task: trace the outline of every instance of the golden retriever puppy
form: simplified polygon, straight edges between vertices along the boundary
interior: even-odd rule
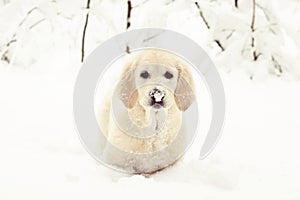
[[[151,173],[166,167],[167,160],[183,154],[186,147],[185,135],[182,117],[182,113],[191,105],[195,98],[194,91],[194,85],[192,77],[188,69],[188,64],[183,60],[172,54],[162,50],[144,50],[135,54],[123,68],[123,72],[117,85],[113,90],[113,94],[107,98],[107,103],[104,103],[99,112],[99,125],[108,142],[120,150],[131,155],[154,154],[165,149],[176,140],[174,138],[180,138],[180,141],[176,143],[176,147],[169,150],[165,156],[155,156],[147,161],[132,159],[134,157],[118,158],[108,149],[104,149],[104,155],[110,164],[118,166],[125,170],[133,171],[136,173]]]

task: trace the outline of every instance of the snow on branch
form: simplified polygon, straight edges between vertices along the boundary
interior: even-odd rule
[[[121,3],[117,1],[107,1],[98,5],[90,0],[83,0],[86,11],[81,19],[82,1],[78,1],[78,5],[70,6],[55,1],[26,5],[26,9],[20,19],[18,15],[10,21],[9,14],[15,8],[9,9],[2,7],[0,12],[7,12],[5,21],[9,26],[4,25],[2,33],[6,33],[0,41],[0,61],[16,64],[32,63],[48,52],[50,45],[68,50],[75,49],[83,63],[87,49],[87,37],[92,23],[90,13],[90,4],[95,4],[95,9],[99,8],[98,13],[99,22],[101,26],[101,40],[97,37],[95,44],[110,35],[118,33],[119,29],[115,28],[116,24],[125,31],[132,29],[134,24],[137,28],[147,24],[154,26],[167,27],[176,31],[181,29],[181,23],[176,19],[191,19],[185,26],[185,31],[196,37],[202,30],[192,28],[200,21],[205,29],[213,36],[208,45],[204,37],[198,38],[200,42],[206,43],[207,50],[216,55],[218,65],[229,71],[244,68],[248,75],[256,78],[271,75],[289,77],[300,77],[297,59],[300,52],[299,28],[296,24],[297,13],[291,13],[289,18],[282,18],[297,3],[280,3],[281,9],[274,4],[256,0],[243,0],[218,1],[206,0],[180,1],[168,0],[163,2],[159,1],[139,0],[141,1],[126,0]],[[128,46],[123,50],[130,54],[131,50]],[[135,25],[134,12],[139,17]],[[91,41],[93,41],[93,32],[91,31]],[[51,40],[49,40],[49,31],[51,31]],[[46,26],[39,26],[42,22]],[[118,8],[111,11],[110,8]],[[191,14],[191,10],[197,12]],[[113,30],[108,26],[114,26]]]
[[[11,60],[8,54],[10,50],[11,45],[16,42],[17,42],[18,38],[17,37],[18,31],[23,25],[28,18],[31,14],[33,11],[37,10],[37,7],[34,7],[32,8],[27,12],[25,16],[19,23],[17,27],[17,29],[10,39],[9,40],[4,46],[5,49],[6,47],[6,49],[3,54],[2,53],[1,60],[2,60],[8,63],[12,62],[11,61]],[[35,26],[31,26],[30,29],[31,29]],[[2,50],[3,46],[2,48],[0,50]]]
[[[198,1],[194,2],[198,10],[199,14],[206,26],[209,31],[211,28],[207,20],[204,15],[202,10],[198,2],[196,2]],[[216,39],[214,39],[214,41],[221,50],[221,51],[225,51],[225,49],[220,40]]]

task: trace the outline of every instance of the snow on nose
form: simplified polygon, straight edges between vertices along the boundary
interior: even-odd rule
[[[165,96],[163,92],[157,92],[155,93],[154,94],[154,98],[156,102],[159,102],[163,100],[161,99]]]
[[[154,99],[155,102],[161,102],[165,95],[165,91],[161,88],[155,87],[157,88],[153,88],[155,89],[151,90],[149,94],[152,99]]]

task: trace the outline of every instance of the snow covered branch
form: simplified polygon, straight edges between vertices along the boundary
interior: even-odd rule
[[[25,16],[20,22],[17,27],[17,29],[14,34],[13,34],[11,38],[4,46],[5,49],[6,47],[6,49],[3,54],[2,53],[1,60],[2,60],[8,63],[10,63],[11,60],[8,54],[10,50],[11,45],[16,42],[17,42],[18,38],[17,37],[18,31],[23,25],[28,18],[31,14],[33,11],[37,10],[37,7],[34,7],[32,8],[27,12]],[[2,48],[0,49],[1,51],[2,49]],[[31,27],[32,28],[35,26]]]
[[[8,0],[0,1],[0,12],[6,19],[2,20],[0,43],[0,62],[16,65],[28,66],[37,61],[47,53],[53,54],[54,47],[64,52],[69,51],[70,59],[81,57],[81,63],[85,58],[90,42],[95,45],[104,41],[109,37],[122,31],[128,31],[133,28],[150,27],[168,28],[188,35],[203,46],[206,51],[214,56],[219,66],[229,71],[242,68],[250,77],[256,78],[271,75],[283,77],[300,77],[300,69],[296,60],[300,55],[300,28],[296,21],[299,17],[299,2],[283,2],[279,0],[267,2],[255,0],[241,1],[237,0],[219,1],[210,0],[176,1],[172,0],[160,1],[138,0],[140,1],[127,0],[122,2],[118,1],[107,1],[77,0],[71,5],[61,1],[43,1],[20,4],[21,0],[12,1]],[[132,49],[128,45],[123,51],[130,53]],[[96,12],[92,16],[90,10],[91,4]],[[82,16],[82,1],[86,12]],[[197,29],[193,28],[199,23],[201,26]],[[24,11],[20,16],[19,10]],[[140,19],[134,20],[136,15]]]
[[[210,26],[207,20],[204,15],[202,10],[198,2],[196,2],[198,1],[194,2],[198,10],[200,16],[205,24],[208,30],[209,28],[209,31],[211,27]],[[214,41],[218,46],[221,50],[222,51],[226,50],[225,49],[220,40],[216,39],[214,39]]]

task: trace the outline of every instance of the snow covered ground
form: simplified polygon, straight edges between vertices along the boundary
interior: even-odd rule
[[[113,198],[138,199],[152,199],[157,198],[180,199],[188,197],[192,199],[299,199],[300,162],[299,155],[300,149],[299,122],[300,82],[284,82],[273,79],[262,82],[253,82],[239,74],[229,74],[221,72],[227,97],[227,117],[222,138],[213,153],[206,159],[201,161],[196,159],[200,147],[200,143],[195,143],[187,158],[171,168],[147,178],[140,176],[130,176],[115,172],[102,166],[92,159],[80,144],[73,122],[72,109],[72,90],[77,71],[71,67],[61,70],[57,65],[62,59],[55,58],[46,71],[43,61],[28,69],[24,69],[1,67],[0,76],[0,122],[0,156],[1,160],[0,171],[0,199],[51,199],[55,198],[90,199],[98,199],[104,196]]]
[[[300,89],[299,74],[300,37],[299,18],[300,0],[279,1],[257,1],[255,32],[251,33],[251,0],[239,0],[239,8],[235,8],[231,0],[218,1],[204,0],[198,2],[210,26],[208,30],[193,1],[179,0],[172,1],[164,0],[138,0],[132,1],[131,29],[145,27],[154,27],[167,28],[185,34],[203,47],[216,63],[222,78],[227,99],[227,113],[222,137],[212,154],[204,160],[196,160],[204,137],[199,137],[185,158],[172,167],[147,178],[142,176],[131,176],[110,170],[96,162],[83,148],[76,133],[73,121],[72,106],[73,86],[79,69],[80,53],[83,24],[87,10],[83,8],[87,2],[79,0],[73,1],[64,0],[58,1],[36,0],[0,0],[0,159],[0,199],[99,199],[103,198],[122,199],[245,199],[300,200],[300,194],[300,134],[299,116]],[[127,1],[93,0],[86,40],[86,56],[99,44],[115,34],[125,31]],[[254,50],[261,54],[257,60],[253,62],[252,54]],[[220,40],[225,49],[222,53],[215,40]],[[256,47],[251,47],[250,42],[253,35],[256,39]],[[28,15],[28,12],[34,6],[38,7]]]

